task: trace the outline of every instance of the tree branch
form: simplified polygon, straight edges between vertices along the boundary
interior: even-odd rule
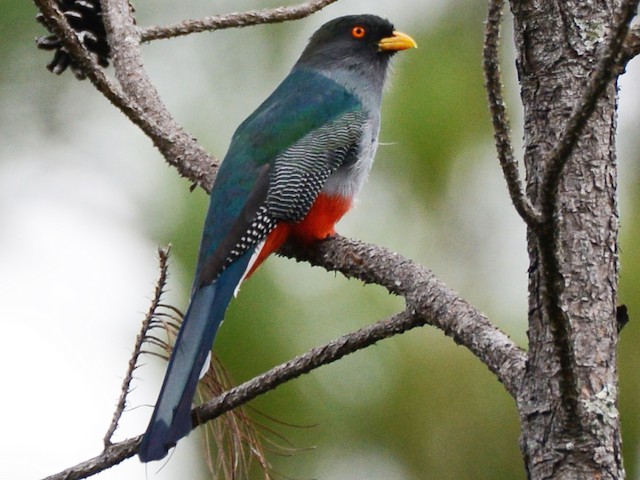
[[[500,380],[515,399],[525,371],[526,354],[482,314],[438,280],[432,272],[404,257],[381,247],[338,236],[311,246],[288,243],[280,253],[331,271],[338,271],[348,277],[383,286],[391,293],[402,296],[406,299],[407,310],[392,317],[362,328],[326,344],[315,348],[252,379],[195,408],[193,412],[195,426],[205,423],[299,376],[387,338],[424,325],[434,325],[476,355]],[[44,480],[72,480],[86,478],[111,467],[136,454],[141,440],[140,436],[109,446],[99,455]]]
[[[146,42],[159,39],[164,39],[207,31],[241,27],[272,23],[277,23],[304,18],[316,12],[338,0],[311,0],[300,4],[287,7],[283,6],[271,9],[264,9],[245,12],[211,16],[200,19],[186,20],[172,25],[147,27],[140,30],[141,41]]]
[[[101,454],[58,473],[47,477],[42,480],[75,480],[87,478],[110,468],[135,455],[137,451],[143,435],[114,444],[105,449]]]
[[[169,163],[176,167],[181,175],[191,179],[208,191],[212,184],[215,173],[215,161],[188,135],[174,122],[168,121],[162,122],[158,119],[170,119],[171,117],[159,98],[154,88],[137,99],[144,98],[145,102],[138,103],[130,88],[124,90],[105,76],[104,72],[94,61],[91,55],[82,44],[62,13],[58,9],[53,0],[34,0],[37,7],[43,13],[45,21],[96,88],[101,93],[147,135]],[[129,77],[147,78],[141,65],[121,61],[115,70],[121,72],[129,67]],[[109,40],[113,50],[114,46],[120,51],[134,48],[134,44],[122,45],[127,42]],[[127,34],[136,34],[138,29],[128,30]],[[139,46],[134,49],[139,52]],[[151,109],[152,104],[157,108]],[[203,175],[203,171],[209,172]]]
[[[426,324],[438,325],[446,328],[445,332],[462,344],[470,343],[473,349],[479,351],[513,396],[524,372],[525,354],[501,332],[489,323],[486,318],[452,292],[441,300],[441,304],[434,306],[430,296],[435,295],[440,296],[442,292],[438,290],[441,285],[432,274],[400,256],[376,247],[338,237],[323,243],[321,248],[307,250],[310,256],[306,260],[313,261],[319,253],[329,264],[337,259],[333,251],[337,243],[347,243],[354,247],[349,254],[356,255],[354,263],[362,265],[357,256],[363,254],[362,248],[369,254],[377,252],[384,256],[390,254],[398,258],[395,267],[404,270],[409,281],[405,288],[400,280],[392,282],[398,292],[405,289],[410,290],[417,284],[424,285],[429,294],[413,296],[409,309],[390,318],[362,328],[326,344],[315,348],[252,379],[195,408],[193,412],[194,427],[203,424],[303,374],[385,339]],[[142,435],[110,446],[100,455],[59,473],[46,478],[45,480],[73,480],[85,478],[107,469],[136,454]],[[360,275],[372,281],[377,275],[373,268],[360,269]],[[415,273],[419,275],[411,281],[408,277]],[[343,271],[336,263],[334,270]],[[469,342],[469,337],[477,337]]]
[[[288,242],[279,253],[323,268],[328,271],[337,271],[349,278],[356,278],[366,283],[383,286],[391,293],[405,298],[407,309],[419,322],[437,327],[457,343],[466,347],[492,371],[515,399],[524,373],[526,354],[505,334],[496,327],[480,312],[450,289],[429,270],[407,258],[385,248],[346,238],[339,235],[310,246]]]
[[[117,79],[130,102],[144,112],[154,127],[151,131],[145,130],[170,165],[174,166],[181,175],[192,180],[196,184],[210,188],[217,169],[216,162],[197,142],[192,136],[186,133],[170,114],[144,69],[141,55],[139,30],[136,26],[131,8],[127,0],[101,0],[101,6]]]
[[[521,181],[517,162],[514,156],[513,148],[510,136],[510,129],[508,117],[502,93],[503,87],[500,75],[499,46],[500,28],[504,0],[490,0],[485,32],[483,55],[483,60],[485,80],[485,87],[487,91],[491,117],[494,129],[494,136],[499,160],[508,188],[512,203],[520,216],[531,229],[539,229],[540,217],[526,196]]]
[[[391,318],[366,327],[321,346],[317,347],[246,382],[197,407],[193,411],[194,426],[198,426],[227,412],[286,382],[323,365],[328,364],[358,350],[366,347],[380,340],[424,324],[415,320],[413,316],[406,311]],[[100,455],[54,475],[43,480],[74,480],[86,478],[109,468],[136,454],[142,438],[141,435],[107,447]]]

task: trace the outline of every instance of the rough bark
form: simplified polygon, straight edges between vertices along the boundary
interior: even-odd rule
[[[517,62],[525,119],[525,164],[527,176],[527,193],[535,208],[547,215],[547,220],[538,231],[528,231],[529,273],[529,353],[525,377],[517,399],[521,420],[521,444],[529,479],[625,478],[619,447],[621,443],[617,405],[616,349],[617,345],[616,300],[618,270],[616,182],[617,171],[615,141],[617,94],[615,82],[608,85],[564,165],[557,186],[556,201],[546,206],[545,177],[552,167],[550,155],[582,97],[589,79],[606,47],[605,39],[614,29],[614,20],[618,2],[607,0],[551,2],[533,0],[511,2],[518,55]]]

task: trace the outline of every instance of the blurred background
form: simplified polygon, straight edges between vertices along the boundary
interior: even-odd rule
[[[36,8],[28,1],[4,0],[0,32],[0,289],[3,341],[0,356],[4,392],[0,401],[0,478],[33,479],[49,475],[100,453],[135,337],[149,304],[157,274],[156,247],[173,244],[167,302],[183,309],[186,305],[207,197],[168,167],[148,139],[86,82],[79,82],[68,72],[57,78],[44,68],[51,55],[35,49],[34,38],[46,33],[35,21]],[[199,34],[144,46],[144,62],[167,105],[179,121],[212,153],[221,159],[235,127],[269,94],[289,70],[311,33],[328,19],[344,14],[368,12],[385,16],[417,40],[421,48],[398,55],[384,104],[381,142],[373,172],[356,209],[338,226],[342,234],[389,247],[423,264],[481,310],[521,345],[526,346],[526,275],[525,228],[510,204],[495,155],[481,72],[484,2],[465,0],[342,1],[307,19],[285,24]],[[313,479],[525,479],[518,443],[518,417],[512,401],[485,366],[434,328],[421,328],[383,342],[285,385],[253,402],[257,420],[290,442],[269,456],[278,478]],[[215,348],[237,384],[295,355],[401,310],[402,302],[380,289],[281,258],[272,258],[244,287],[229,311]],[[628,304],[632,321],[622,334],[620,349],[620,400],[627,478],[640,479],[640,379],[637,368],[640,256],[639,162],[640,63],[636,58],[621,81],[619,138],[621,234],[621,303]],[[97,477],[106,479],[142,479],[207,478],[200,434],[191,434],[166,461],[145,467],[133,458]],[[139,25],[161,24],[204,15],[279,5],[278,1],[187,1],[135,2]],[[165,369],[162,362],[148,357],[136,374],[135,389],[115,440],[139,434],[145,429]],[[521,120],[509,22],[504,31],[504,68],[516,144],[521,144]]]

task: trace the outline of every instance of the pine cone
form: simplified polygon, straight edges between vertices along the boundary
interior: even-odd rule
[[[110,51],[102,18],[102,14],[99,0],[54,0],[61,12],[62,11],[71,27],[77,34],[80,41],[94,56],[96,61],[100,66],[105,67],[109,65]],[[84,74],[77,63],[63,46],[56,34],[43,36],[36,39],[37,47],[44,50],[55,51],[52,61],[47,64],[47,69],[58,75],[69,68],[79,80],[86,78]],[[51,32],[42,13],[36,15],[36,20]]]

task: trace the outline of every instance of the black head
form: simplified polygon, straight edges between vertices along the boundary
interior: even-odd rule
[[[307,46],[300,57],[299,63],[309,67],[330,70],[336,68],[352,68],[369,64],[377,64],[386,68],[389,58],[398,51],[416,46],[415,42],[407,35],[395,31],[392,23],[385,19],[374,15],[352,15],[338,18],[328,22],[321,27],[312,35]]]

